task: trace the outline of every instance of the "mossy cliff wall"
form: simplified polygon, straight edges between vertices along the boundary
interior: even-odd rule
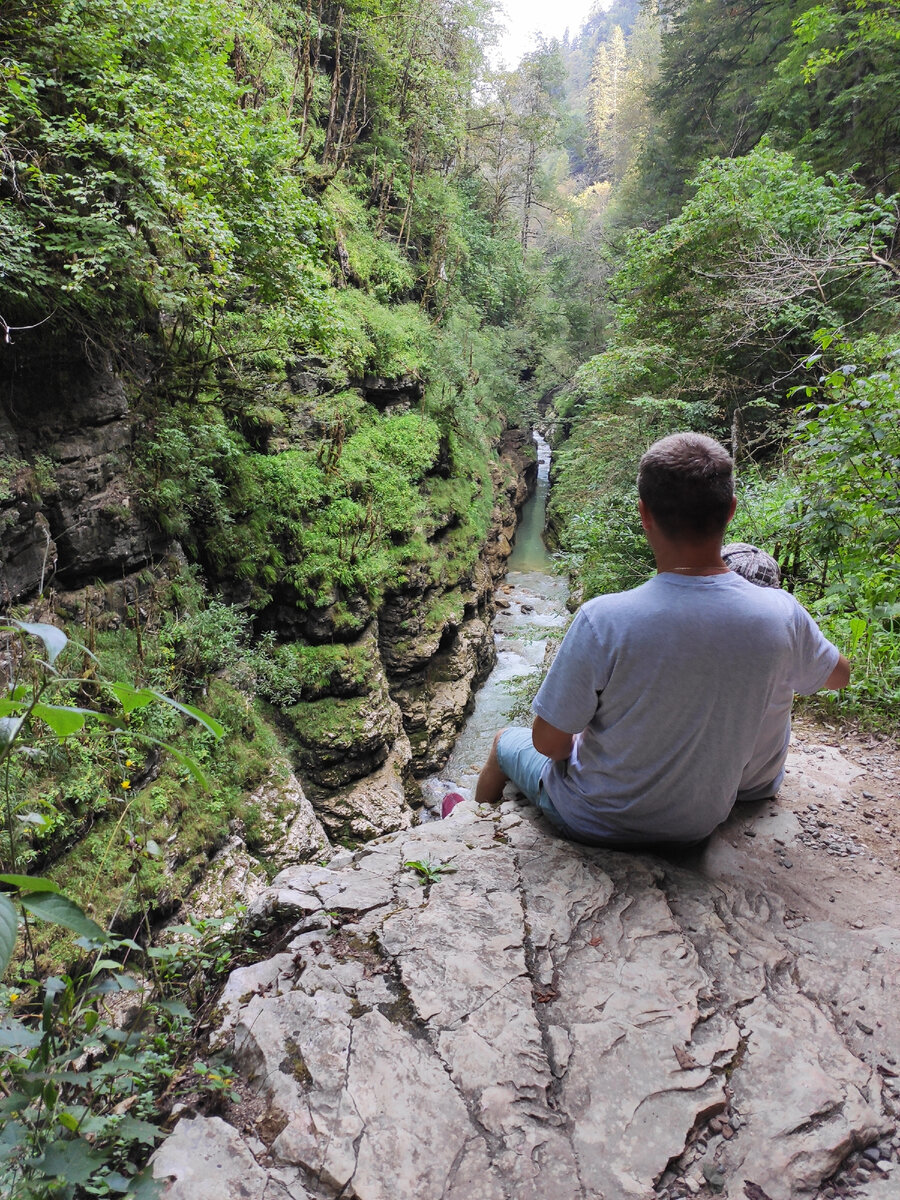
[[[166,776],[165,764],[135,775],[154,798],[152,820],[178,833],[164,887],[170,907],[205,874],[205,861],[224,847],[270,861],[283,861],[280,837],[304,854],[320,852],[327,840],[356,841],[411,824],[418,778],[442,766],[479,686],[493,665],[493,587],[505,568],[519,510],[536,479],[536,460],[529,430],[498,430],[480,446],[439,434],[420,465],[400,479],[415,510],[412,529],[394,529],[369,496],[372,528],[354,541],[339,524],[323,533],[324,519],[347,497],[321,494],[300,501],[289,527],[285,500],[253,492],[247,481],[299,460],[341,454],[340,439],[323,431],[321,395],[329,385],[324,365],[312,363],[272,382],[263,432],[213,407],[186,418],[136,382],[67,352],[14,356],[0,406],[0,453],[6,470],[0,500],[0,586],[4,609],[67,624],[73,636],[107,658],[114,677],[130,677],[229,713],[250,712],[211,753],[212,776],[223,780],[215,801],[198,812],[179,798],[193,783]],[[429,435],[417,380],[346,380],[344,443],[365,432],[385,461],[411,451],[401,443],[414,421]],[[40,843],[35,851],[47,870],[71,872],[80,830],[105,819],[82,798],[66,829],[66,848]],[[186,461],[165,472],[153,447],[176,429],[196,436]],[[371,587],[362,582],[368,555],[393,555]],[[232,444],[216,463],[207,449],[211,431]],[[72,790],[69,783],[44,776],[41,785]],[[302,837],[294,826],[301,806],[307,822]],[[197,482],[205,474],[208,494],[198,501]],[[312,575],[308,558],[319,555],[318,576]]]

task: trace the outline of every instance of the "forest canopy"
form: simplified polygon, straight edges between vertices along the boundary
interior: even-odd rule
[[[900,567],[898,521],[898,201],[900,129],[891,96],[900,82],[900,27],[895,6],[878,1],[729,5],[688,0],[680,5],[595,7],[578,36],[563,47],[572,110],[580,114],[576,177],[568,191],[586,216],[578,235],[600,262],[605,347],[584,361],[555,403],[566,424],[550,515],[561,544],[573,553],[585,595],[639,583],[651,565],[630,501],[638,452],[654,436],[685,426],[709,432],[727,442],[738,464],[742,495],[733,535],[763,544],[780,559],[786,581],[845,649],[864,654],[865,670],[851,691],[871,712],[891,713],[900,697],[897,632]]]

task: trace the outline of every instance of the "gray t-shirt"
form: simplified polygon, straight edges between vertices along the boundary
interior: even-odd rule
[[[664,572],[631,591],[594,598],[579,610],[534,701],[532,710],[557,729],[577,735],[570,760],[548,764],[541,777],[545,790],[567,824],[584,836],[610,839],[691,841],[704,837],[727,816],[737,798],[752,799],[773,793],[781,781],[790,733],[790,712],[794,692],[810,694],[822,687],[839,661],[839,650],[824,638],[814,621],[788,592],[755,586],[734,573],[686,577]]]

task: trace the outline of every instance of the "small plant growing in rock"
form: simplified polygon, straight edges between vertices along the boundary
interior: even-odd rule
[[[198,1059],[194,1064],[194,1074],[198,1077],[197,1084],[200,1091],[219,1101],[227,1099],[233,1103],[240,1104],[242,1097],[235,1087],[234,1069],[220,1061],[209,1065]]]
[[[429,885],[439,881],[444,874],[454,873],[457,869],[449,863],[434,862],[429,858],[422,860],[412,860],[404,862],[404,866],[416,872],[422,885]]]

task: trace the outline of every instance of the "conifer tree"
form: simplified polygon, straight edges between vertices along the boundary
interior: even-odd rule
[[[621,27],[616,25],[607,41],[601,43],[596,52],[591,74],[589,107],[590,121],[601,169],[606,178],[617,178],[617,167],[621,160],[620,109],[625,92],[628,69],[626,45]]]

